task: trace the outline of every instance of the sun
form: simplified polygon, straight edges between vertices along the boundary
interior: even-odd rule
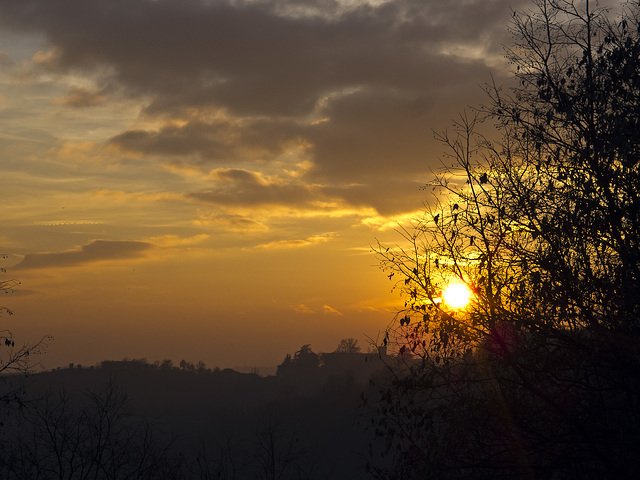
[[[471,298],[471,292],[465,284],[461,282],[450,283],[443,293],[443,299],[446,304],[455,309],[464,308],[469,302]]]

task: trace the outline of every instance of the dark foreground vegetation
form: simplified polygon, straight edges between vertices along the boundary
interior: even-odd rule
[[[11,479],[344,479],[365,478],[368,444],[374,437],[367,431],[361,396],[370,388],[369,382],[383,366],[378,354],[336,352],[317,356],[308,345],[282,363],[278,376],[263,377],[229,370],[197,368],[187,362],[175,367],[169,363],[151,364],[143,360],[107,361],[93,368],[76,367],[35,374],[23,380],[25,386],[13,408],[5,412],[0,437],[0,478]]]
[[[624,3],[564,0],[535,0],[530,11],[514,14],[512,28],[514,43],[506,52],[518,84],[508,91],[492,85],[487,87],[488,103],[473,114],[462,115],[454,128],[439,135],[446,147],[445,169],[428,187],[435,194],[422,220],[404,231],[404,244],[376,249],[384,267],[406,297],[405,307],[385,340],[420,359],[381,394],[380,429],[387,440],[393,467],[376,469],[381,478],[480,479],[640,479],[640,5],[636,2]],[[463,282],[474,294],[469,307],[458,310],[441,301],[443,288],[450,282]]]

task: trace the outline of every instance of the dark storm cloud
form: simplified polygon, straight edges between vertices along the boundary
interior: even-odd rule
[[[13,267],[14,270],[25,269],[60,267],[73,266],[98,261],[123,259],[140,257],[153,246],[149,243],[134,241],[117,241],[95,240],[90,243],[83,246],[79,249],[60,252],[36,253],[27,254],[18,264]]]

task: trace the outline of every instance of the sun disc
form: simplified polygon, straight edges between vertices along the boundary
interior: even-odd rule
[[[443,298],[445,303],[451,307],[456,309],[465,307],[469,303],[471,295],[471,292],[467,286],[463,283],[452,283],[447,287],[443,293]]]

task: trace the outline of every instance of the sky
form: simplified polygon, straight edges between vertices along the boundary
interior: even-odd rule
[[[512,12],[531,5],[523,0],[0,0],[0,178],[2,218],[0,246],[7,278],[19,279],[21,286],[2,298],[15,315],[0,318],[21,342],[33,342],[48,334],[54,337],[41,361],[47,369],[73,362],[89,366],[106,359],[138,358],[204,361],[208,366],[275,365],[307,343],[316,351],[332,351],[343,337],[357,337],[364,348],[382,332],[402,303],[369,247],[378,240],[392,245],[400,240],[395,228],[420,213],[428,194],[421,188],[441,166],[443,147],[433,137],[464,109],[487,100],[480,86],[493,80],[501,84],[511,78],[503,49],[512,42],[507,28]]]

